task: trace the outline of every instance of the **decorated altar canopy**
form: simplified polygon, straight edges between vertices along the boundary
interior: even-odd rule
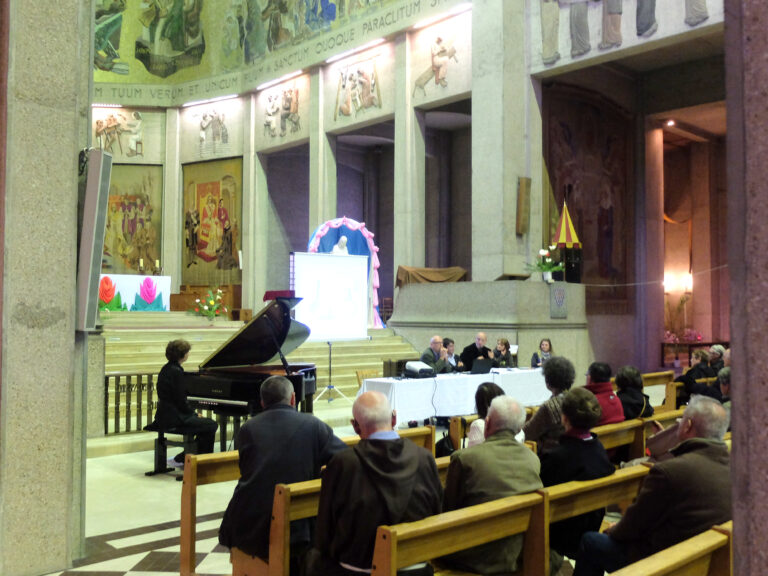
[[[311,238],[308,245],[308,252],[330,253],[343,235],[347,238],[346,251],[351,255],[362,255],[368,257],[369,269],[369,275],[368,279],[370,308],[369,315],[369,327],[378,328],[384,327],[378,311],[379,304],[378,295],[378,289],[380,285],[378,271],[380,265],[377,253],[379,249],[374,242],[374,234],[365,228],[365,224],[343,216],[343,217],[327,221],[316,229]]]
[[[581,244],[577,235],[566,204],[564,202],[563,208],[557,227],[555,236],[553,242],[559,248],[581,248]]]

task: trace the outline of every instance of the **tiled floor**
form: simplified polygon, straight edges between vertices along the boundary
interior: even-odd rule
[[[146,477],[143,473],[152,468],[153,452],[147,451],[91,458],[87,459],[86,486],[86,557],[76,562],[74,568],[61,572],[54,572],[46,576],[165,576],[179,573],[180,561],[179,543],[181,483],[174,478],[182,472]],[[197,504],[197,558],[196,575],[201,576],[231,574],[228,549],[218,545],[217,535],[220,522],[236,483],[232,481],[207,485],[198,487]],[[334,429],[338,436],[354,435],[351,426]]]

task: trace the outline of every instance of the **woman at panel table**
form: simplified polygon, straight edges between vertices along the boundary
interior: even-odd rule
[[[484,442],[485,436],[485,420],[492,400],[497,397],[505,394],[504,390],[495,383],[487,382],[478,386],[475,396],[477,414],[478,418],[471,423],[469,432],[467,438],[467,448]],[[515,438],[521,443],[525,441],[525,434],[521,431]]]
[[[508,340],[504,338],[499,338],[496,347],[494,350],[494,355],[493,362],[495,367],[500,367],[507,368],[516,367],[516,358],[510,353],[510,344]]]
[[[531,367],[536,368],[541,367],[546,361],[552,357],[553,353],[551,342],[549,338],[543,338],[540,342],[539,347],[539,351],[534,353],[531,360]]]

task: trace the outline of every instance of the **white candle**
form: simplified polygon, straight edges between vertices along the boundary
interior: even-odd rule
[[[239,263],[239,267],[242,271],[242,250],[238,250],[238,257]]]
[[[143,258],[140,258],[139,263],[140,268],[143,268]]]
[[[160,262],[157,258],[155,261],[155,267],[159,269],[160,265]]]

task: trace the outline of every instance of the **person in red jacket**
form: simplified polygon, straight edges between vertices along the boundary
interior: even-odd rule
[[[611,375],[611,369],[608,364],[600,362],[595,362],[590,365],[587,374],[586,389],[592,392],[597,398],[602,410],[602,416],[597,426],[613,423],[621,422],[625,420],[623,407],[619,398],[614,391],[610,381]]]

